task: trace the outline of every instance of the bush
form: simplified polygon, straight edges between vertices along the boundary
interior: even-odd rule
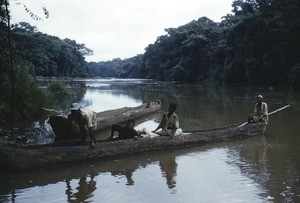
[[[71,102],[75,100],[76,96],[75,92],[71,89],[67,89],[64,83],[59,81],[55,81],[48,86],[47,91],[48,96],[47,99],[48,99],[47,103],[47,107],[57,109],[59,110],[69,108]]]
[[[20,60],[14,59],[14,65],[13,63],[14,73],[14,99],[13,101],[12,89],[12,85],[11,72],[7,61],[2,60],[4,65],[1,70],[1,80],[0,82],[1,92],[0,92],[2,96],[0,100],[0,125],[5,127],[10,125],[12,121],[11,119],[12,111],[12,102],[14,102],[14,120],[17,125],[29,119],[32,119],[40,114],[41,108],[46,102],[46,95],[44,91],[38,87],[38,83],[34,74],[33,67],[25,62]]]

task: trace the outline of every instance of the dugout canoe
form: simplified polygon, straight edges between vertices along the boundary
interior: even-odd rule
[[[144,103],[138,106],[134,107],[125,107],[96,113],[97,117],[97,128],[96,133],[104,129],[112,126],[113,124],[124,123],[129,119],[137,119],[151,114],[156,112],[160,110],[161,106],[161,102],[158,100],[154,101],[151,101],[147,103]],[[71,138],[79,138],[79,130],[77,124],[72,124],[71,131],[68,131],[68,126],[69,124],[67,119],[67,115],[53,115],[49,118],[48,122],[51,126],[53,131],[55,134],[55,138],[54,142],[59,142],[63,141],[65,136],[68,135],[68,139]],[[47,110],[50,112],[52,110]]]
[[[233,125],[222,128],[208,130],[194,131],[184,131],[184,135],[171,138],[169,137],[140,138],[137,140],[123,140],[111,142],[98,142],[95,149],[91,149],[88,144],[84,145],[74,145],[69,142],[67,146],[59,144],[53,144],[36,146],[16,147],[9,147],[5,146],[0,148],[0,165],[2,169],[6,169],[20,171],[32,168],[39,168],[73,162],[78,162],[87,160],[102,159],[120,156],[125,156],[171,148],[186,146],[198,145],[208,143],[221,142],[248,138],[263,135],[266,129],[266,125],[263,123],[254,123],[239,127],[239,125]]]

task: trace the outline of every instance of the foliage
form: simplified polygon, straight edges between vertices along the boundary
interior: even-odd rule
[[[142,55],[137,55],[137,56],[130,58],[122,60],[118,58],[111,61],[101,62],[95,63],[97,62],[92,62],[88,63],[88,67],[90,71],[93,76],[104,77],[126,78],[140,78],[140,72],[142,61]]]
[[[154,44],[150,44],[147,48],[143,58],[143,62],[141,72],[142,77],[168,81],[173,80],[177,80],[187,82],[210,82],[233,83],[260,84],[276,85],[281,84],[300,84],[294,81],[299,77],[290,77],[295,71],[298,75],[298,68],[294,68],[300,63],[300,37],[300,19],[298,14],[300,7],[300,2],[296,0],[275,1],[273,0],[234,0],[232,4],[232,14],[228,14],[223,17],[223,21],[218,24],[204,17],[177,28],[166,29],[167,34],[162,36],[158,37]]]
[[[23,22],[12,26],[12,38],[19,56],[33,67],[37,76],[75,76],[86,77],[91,76],[133,78],[148,78],[167,81],[200,82],[238,83],[275,85],[280,84],[298,84],[297,77],[292,76],[293,72],[298,74],[298,66],[300,58],[300,37],[300,19],[298,13],[300,6],[300,0],[233,0],[232,5],[232,13],[224,16],[222,22],[216,23],[205,17],[200,18],[177,28],[166,29],[166,35],[159,36],[155,42],[146,47],[145,54],[122,60],[117,58],[111,61],[86,63],[83,56],[93,54],[84,44],[77,44],[75,40],[68,39],[60,40],[59,38],[40,33],[35,27]],[[0,10],[1,22],[5,22],[5,15],[3,8]],[[0,32],[6,28],[0,25]]]
[[[5,10],[5,0],[0,0],[0,26],[2,25],[6,25],[7,21],[7,14]]]
[[[203,17],[197,21],[193,21],[185,25],[178,28],[172,28],[166,29],[167,35],[161,36],[157,39],[155,43],[147,47],[143,59],[142,76],[148,78],[153,78],[159,80],[168,80],[191,81],[201,80],[206,77],[207,77],[209,65],[212,61],[211,60],[212,55],[218,43],[218,39],[222,32],[217,23],[216,23],[205,17]]]
[[[34,12],[31,11],[29,7],[27,7],[27,5],[20,1],[16,0],[16,4],[18,5],[22,5],[24,8],[26,13],[27,12],[31,18],[38,21],[43,20],[41,16],[37,16]],[[46,7],[42,7],[43,13],[46,19],[47,18],[49,17],[49,12]]]
[[[68,39],[62,40],[56,37],[51,36],[38,32],[36,27],[24,22],[20,23],[12,26],[12,38],[15,45],[15,48],[18,52],[19,56],[26,60],[30,63],[35,67],[35,71],[37,76],[58,76],[81,77],[85,77],[89,76],[89,72],[86,66],[86,63],[84,59],[84,55],[90,54],[93,52],[84,46],[84,44],[77,44],[76,41]]]
[[[20,60],[14,57],[15,79],[16,77],[15,90],[15,111],[14,119],[18,127],[26,121],[30,122],[36,119],[39,119],[42,114],[42,107],[55,108],[61,109],[64,108],[68,108],[70,103],[76,100],[76,95],[73,91],[66,89],[62,83],[58,82],[50,84],[47,89],[42,89],[34,73],[34,68],[32,64],[25,62],[27,61]],[[10,73],[8,68],[7,63],[1,66],[0,94],[2,95],[0,99],[0,126],[4,127],[8,127],[11,122],[11,113],[12,115],[11,106],[11,86]],[[2,53],[0,56],[4,56]]]
[[[50,91],[48,93],[40,89],[36,79],[36,75],[55,76],[76,76],[85,77],[90,75],[84,59],[84,55],[92,54],[92,51],[86,48],[84,44],[77,44],[76,41],[68,39],[62,40],[56,37],[52,37],[38,32],[36,27],[24,22],[14,25],[9,30],[9,16],[6,10],[8,1],[0,1],[0,84],[0,92],[1,96],[0,103],[0,126],[4,127],[20,125],[20,121],[30,121],[35,117],[41,114],[41,107],[46,105],[58,97],[57,94],[59,94],[60,98],[68,96],[67,91],[55,93]],[[42,20],[29,10],[24,4],[25,11],[36,20]],[[42,8],[47,19],[49,14],[46,8]],[[11,46],[10,39],[11,39],[13,46]]]
[[[227,53],[226,62],[224,65],[226,71],[224,80],[228,82],[235,82],[241,80],[248,83],[260,84],[263,83],[272,85],[286,83],[289,81],[288,75],[292,67],[299,62],[299,56],[300,40],[295,36],[299,36],[300,20],[297,14],[300,8],[299,2],[294,0],[282,1],[278,1],[260,0],[258,4],[253,6],[257,12],[245,15],[232,27],[227,36],[227,45],[230,51]],[[242,15],[237,13],[234,15]],[[240,74],[233,74],[238,72]]]
[[[41,104],[51,106],[43,98],[52,103],[59,102],[62,95],[67,95],[72,100],[74,95],[59,84],[53,84],[47,93],[38,88],[34,77],[39,76],[52,76],[87,77],[92,76],[130,78],[146,78],[166,81],[201,82],[237,83],[278,85],[287,84],[294,86],[300,86],[299,66],[300,62],[300,19],[298,14],[300,9],[300,1],[296,0],[233,0],[232,5],[232,13],[224,16],[222,22],[216,23],[205,17],[190,22],[177,28],[168,28],[165,35],[159,36],[155,42],[147,46],[144,54],[122,60],[117,58],[111,61],[86,63],[84,56],[92,54],[92,50],[86,48],[84,44],[78,44],[75,40],[67,39],[62,40],[56,37],[47,35],[38,31],[36,27],[24,22],[13,25],[11,35],[13,44],[16,85],[17,119],[25,118],[37,111]],[[1,117],[0,122],[4,123],[10,112],[11,76],[9,70],[9,54],[7,42],[7,14],[5,10],[4,1],[0,0],[0,92],[2,96],[0,102]],[[37,101],[31,98],[35,97],[42,98]],[[44,9],[46,17],[50,14]],[[26,11],[30,14],[30,8]],[[32,105],[36,102],[36,106]]]
[[[291,67],[290,70],[288,77],[289,75],[289,82],[291,86],[300,86],[300,63],[298,64],[297,64]]]
[[[65,84],[63,82],[59,81],[55,81],[48,85],[47,90],[47,101],[45,105],[48,107],[46,108],[52,108],[61,110],[62,109],[68,109],[70,105],[73,101],[76,101],[76,93],[71,89],[67,89]]]
[[[64,106],[66,108],[70,105],[61,102],[61,98],[66,98],[70,101],[74,101],[76,96],[72,92],[67,90],[59,84],[54,84],[49,86],[49,90],[41,89],[36,77],[35,68],[32,63],[22,59],[16,54],[19,52],[13,51],[13,62],[15,82],[14,87],[15,100],[14,105],[15,108],[14,113],[15,126],[19,126],[26,121],[32,121],[37,118],[42,114],[42,107],[47,107]],[[7,41],[4,37],[0,42],[0,59],[1,63],[0,68],[0,95],[1,93],[0,102],[0,127],[9,127],[12,120],[12,111],[11,107],[12,99],[12,93],[11,72],[9,62],[9,54]]]
[[[15,108],[14,115],[14,119],[18,124],[18,122],[28,120],[33,118],[40,114],[41,107],[46,101],[46,96],[42,89],[39,88],[34,72],[33,67],[25,61],[21,60],[14,56],[14,71],[16,80],[15,85],[15,102],[14,104]],[[11,122],[11,117],[12,113],[11,106],[12,99],[11,92],[11,77],[7,60],[2,58],[3,56],[7,55],[7,51],[3,54],[3,48],[1,51],[0,58],[3,62],[1,66],[0,94],[2,95],[0,101],[0,126],[9,126]]]

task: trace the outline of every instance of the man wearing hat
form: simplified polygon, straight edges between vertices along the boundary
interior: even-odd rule
[[[83,143],[86,139],[88,133],[89,134],[91,145],[91,147],[94,147],[96,143],[95,134],[95,132],[94,132],[97,128],[97,124],[96,113],[89,109],[85,108],[80,108],[80,104],[78,103],[73,103],[70,108],[71,112],[68,117],[68,121],[71,123],[73,123],[73,122],[78,125],[80,132],[81,140]]]
[[[262,100],[264,99],[262,95],[258,95],[257,98],[257,103],[255,105],[254,109],[254,113],[249,116],[248,119],[248,123],[257,122],[265,122],[265,124],[268,124],[268,108],[267,104]]]

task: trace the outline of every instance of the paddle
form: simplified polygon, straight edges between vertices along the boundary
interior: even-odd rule
[[[290,105],[286,105],[286,106],[280,108],[267,114],[268,116],[273,114],[286,108],[290,107]],[[246,122],[242,124],[237,127],[241,127],[247,124],[249,122]]]

